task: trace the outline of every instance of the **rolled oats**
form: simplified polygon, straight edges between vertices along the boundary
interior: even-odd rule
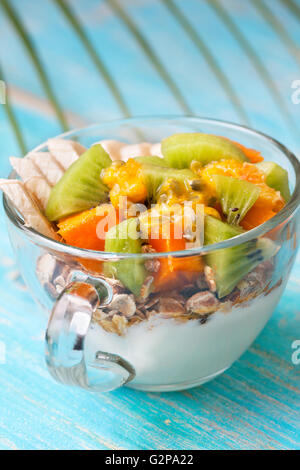
[[[101,321],[100,319],[99,325],[106,331],[110,333],[118,333],[118,331],[115,324],[110,320],[102,319]]]
[[[220,302],[212,292],[208,291],[202,291],[204,292],[199,292],[188,299],[186,306],[188,312],[200,315],[204,315],[213,313],[218,309]]]
[[[151,295],[148,301],[144,304],[144,308],[147,310],[153,309],[154,306],[158,305],[160,299],[160,295],[156,294],[151,294]]]
[[[128,321],[126,317],[116,314],[115,314],[112,319],[112,324],[115,326],[117,334],[121,336],[122,335],[123,335],[127,332],[128,326]]]
[[[115,294],[109,306],[111,310],[115,310],[119,313],[123,314],[125,317],[129,318],[133,316],[135,314],[136,310],[136,306],[135,301],[134,301],[132,296],[127,294]]]
[[[153,288],[153,284],[154,280],[153,276],[148,276],[145,280],[141,288],[140,293],[140,299],[141,301],[145,301],[149,296],[151,293]]]
[[[146,270],[151,273],[156,273],[159,271],[160,267],[160,263],[159,259],[157,259],[153,258],[153,259],[146,260],[145,265]]]
[[[171,297],[162,297],[159,301],[159,313],[164,316],[171,317],[180,317],[184,314],[186,313],[185,309],[179,301]]]

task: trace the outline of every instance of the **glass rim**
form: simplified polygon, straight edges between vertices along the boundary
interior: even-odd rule
[[[275,139],[264,133],[245,126],[222,120],[192,116],[180,115],[156,115],[152,116],[144,116],[112,120],[101,123],[97,123],[67,131],[54,137],[55,138],[66,138],[75,137],[77,133],[91,131],[99,128],[103,129],[112,125],[133,124],[143,121],[160,120],[167,121],[185,120],[189,122],[194,122],[198,124],[219,124],[224,125],[233,130],[240,131],[257,136],[262,138],[276,147],[281,151],[293,166],[295,173],[295,188],[288,203],[272,218],[260,225],[235,237],[216,243],[195,248],[177,251],[149,253],[121,253],[100,251],[75,247],[50,238],[25,225],[23,220],[7,196],[3,193],[3,204],[6,215],[13,225],[25,233],[32,242],[44,248],[81,258],[92,259],[108,259],[115,258],[120,259],[137,258],[142,259],[171,257],[181,257],[202,256],[223,249],[236,246],[240,244],[257,238],[269,232],[277,227],[293,216],[300,204],[300,163],[295,155],[291,152],[285,146]],[[47,142],[43,142],[29,152],[41,151],[47,146]],[[12,178],[15,172],[11,172],[8,178]]]

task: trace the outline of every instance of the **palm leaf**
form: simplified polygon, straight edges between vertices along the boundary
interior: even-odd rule
[[[18,35],[22,41],[25,48],[34,66],[44,90],[52,106],[63,129],[67,130],[68,126],[66,121],[62,110],[56,98],[49,80],[38,54],[31,39],[18,15],[15,11],[11,4],[8,0],[2,0],[1,4],[10,21]]]
[[[261,0],[252,0],[255,7],[260,13],[263,17],[267,23],[269,23],[272,28],[281,39],[296,62],[300,65],[300,59],[298,46],[292,40],[287,31],[281,22],[277,20],[276,16],[272,12],[268,6],[261,2]]]
[[[281,1],[286,8],[289,9],[292,14],[296,16],[299,21],[300,19],[300,6],[293,0],[281,0]]]
[[[268,70],[260,59],[253,48],[241,31],[235,24],[218,0],[206,0],[209,5],[213,8],[215,12],[237,41],[244,50],[244,51],[267,87],[271,95],[279,110],[284,117],[291,130],[298,139],[299,137],[297,130],[297,125],[294,121],[293,117],[290,113],[288,108],[285,102],[282,98],[276,84]]]
[[[119,17],[131,33],[154,67],[160,76],[165,82],[183,111],[188,114],[193,114],[189,106],[185,100],[180,90],[166,69],[163,64],[157,56],[151,46],[146,39],[139,30],[137,26],[119,3],[115,0],[106,0],[112,9]]]
[[[100,57],[90,41],[78,19],[70,8],[67,3],[62,0],[53,0],[61,10],[72,27],[74,31],[78,36],[89,55],[95,66],[102,76],[110,90],[116,101],[122,113],[126,116],[130,116],[130,112],[126,104],[116,83],[103,63]]]
[[[19,125],[13,109],[10,103],[9,97],[9,93],[7,91],[5,99],[4,108],[4,109],[11,127],[14,134],[21,153],[23,155],[27,153],[26,145],[25,142],[21,129]],[[0,76],[1,80],[5,81],[2,69],[0,67]]]
[[[208,65],[225,91],[242,122],[249,124],[249,120],[245,111],[235,91],[230,82],[219,66],[217,61],[206,44],[201,38],[200,36],[186,17],[175,4],[172,0],[161,0],[173,15],[184,30],[193,42],[197,49],[202,54]]]

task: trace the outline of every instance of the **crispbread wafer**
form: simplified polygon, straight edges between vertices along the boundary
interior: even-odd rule
[[[34,161],[26,157],[24,158],[11,157],[10,162],[13,168],[23,181],[27,190],[31,196],[39,203],[40,207],[44,210],[46,206],[49,196],[51,189],[50,184]]]
[[[13,168],[23,181],[25,181],[29,178],[36,176],[42,176],[42,174],[38,167],[35,165],[34,161],[24,158],[10,157],[10,162]]]
[[[159,142],[160,143],[151,144],[150,149],[150,154],[154,156],[159,156],[157,157],[163,158],[163,156],[161,150],[161,143]]]
[[[116,160],[121,160],[125,161],[129,158],[133,158],[139,156],[155,155],[156,156],[162,157],[161,148],[161,144],[159,143],[152,144],[145,142],[138,144],[127,144],[123,142],[114,140],[101,140],[94,143],[93,145],[100,144],[109,155],[113,161]]]
[[[38,176],[33,176],[25,181],[24,184],[27,190],[30,194],[32,196],[34,196],[42,210],[45,210],[47,205],[48,200],[50,195],[51,187],[48,183],[44,177]]]
[[[100,144],[109,155],[110,157],[113,161],[117,160],[121,160],[121,156],[120,152],[122,148],[126,146],[127,145],[123,142],[118,141],[114,140],[101,140],[92,145]]]
[[[86,151],[86,149],[84,146],[77,142],[60,138],[52,138],[47,141],[48,149],[51,154],[62,166],[66,171],[72,163],[77,160],[80,155]]]
[[[45,177],[51,186],[54,186],[64,174],[64,169],[62,165],[48,152],[32,152],[27,155],[24,160],[28,159],[34,162],[37,167],[38,167],[40,171]]]
[[[44,234],[53,238],[57,238],[52,226],[45,217],[43,213],[47,205],[51,189],[60,179],[71,164],[78,159],[81,154],[86,151],[86,148],[77,142],[60,138],[48,139],[48,152],[30,152],[23,158],[10,157],[10,161],[12,166],[23,181],[13,180],[0,180],[0,188],[11,198],[22,215],[27,225],[32,227]],[[97,143],[103,146],[103,147],[114,161],[120,159],[126,160],[131,157],[139,156],[154,155],[161,156],[160,147],[160,143],[152,144],[145,142],[138,144],[126,144],[123,142],[112,140],[102,140]]]
[[[40,233],[46,236],[54,239],[58,239],[58,236],[50,223],[42,213],[39,208],[37,202],[32,198],[22,182],[18,180],[12,180],[0,179],[0,188],[11,200],[15,206],[22,215],[24,217],[25,225],[33,228]]]
[[[146,142],[143,142],[138,144],[126,145],[120,149],[120,153],[121,159],[126,162],[129,158],[133,158],[139,156],[144,156],[151,155],[150,152],[151,144]]]

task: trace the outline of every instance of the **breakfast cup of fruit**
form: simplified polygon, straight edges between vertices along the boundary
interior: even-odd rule
[[[95,392],[107,391],[125,385],[142,390],[158,391],[179,390],[199,385],[216,377],[230,367],[252,343],[268,321],[284,290],[298,248],[300,185],[300,165],[295,156],[279,143],[266,135],[238,125],[206,119],[182,117],[158,117],[152,118],[128,119],[92,126],[50,139],[21,158],[10,158],[13,171],[7,180],[0,180],[9,232],[22,275],[32,294],[46,313],[46,362],[51,375],[59,382]]]

